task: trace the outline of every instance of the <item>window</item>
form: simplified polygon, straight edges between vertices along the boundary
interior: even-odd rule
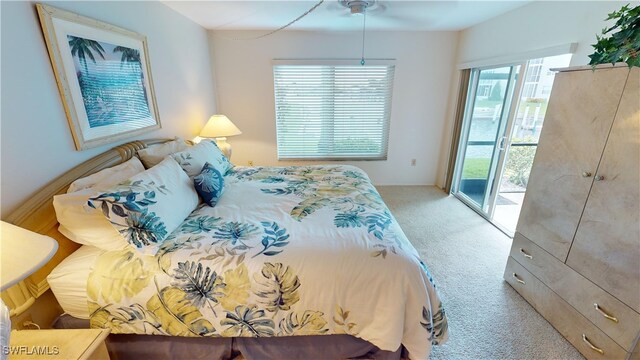
[[[338,160],[355,159],[382,160],[386,159],[394,72],[395,65],[369,65],[365,66],[339,65],[275,65],[274,70],[274,78],[278,155],[278,159],[329,159]]]
[[[538,84],[540,83],[541,77],[542,68],[544,59],[533,59],[528,62],[528,68],[526,73],[525,78],[523,93],[524,97],[534,98],[538,97]]]
[[[482,80],[479,81],[478,89],[477,94],[478,92],[478,97],[480,97],[484,98],[489,97],[490,94],[493,87],[490,81]]]
[[[524,97],[529,98],[535,98],[535,94],[537,90],[537,83],[525,83],[524,86],[522,93]]]

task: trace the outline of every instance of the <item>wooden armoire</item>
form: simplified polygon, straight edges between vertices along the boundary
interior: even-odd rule
[[[537,151],[504,277],[506,281],[588,359],[611,359],[640,358],[638,339],[640,332],[640,69],[624,65],[601,65],[594,70],[590,67],[566,68],[556,75]]]

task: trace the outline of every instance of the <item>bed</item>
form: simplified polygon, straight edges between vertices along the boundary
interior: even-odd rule
[[[233,167],[224,177],[225,191],[214,208],[201,203],[158,246],[152,254],[140,253],[130,248],[102,250],[85,246],[61,262],[49,276],[49,284],[67,314],[84,321],[65,321],[80,326],[110,328],[112,335],[111,350],[121,355],[141,350],[135,344],[155,344],[156,350],[167,344],[174,351],[202,349],[203,354],[212,354],[211,344],[216,344],[221,359],[239,351],[247,358],[318,357],[346,357],[397,358],[402,355],[417,359],[427,358],[433,345],[446,341],[448,334],[446,316],[430,274],[364,172],[353,166],[328,166],[276,167]],[[85,174],[128,160],[153,142],[139,142],[121,146],[117,153],[121,160],[105,161]],[[60,181],[58,192],[81,174]]]

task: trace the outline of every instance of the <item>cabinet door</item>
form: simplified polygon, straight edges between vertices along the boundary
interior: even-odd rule
[[[568,265],[640,313],[640,69],[634,68],[631,72],[602,159],[567,261]],[[603,180],[598,180],[601,175]]]
[[[625,67],[603,69],[561,72],[556,75],[538,147],[529,180],[524,201],[517,228],[518,231],[563,262],[565,261],[592,184],[593,178],[615,115],[629,70]]]

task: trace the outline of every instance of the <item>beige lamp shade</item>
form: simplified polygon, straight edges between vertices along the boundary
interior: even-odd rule
[[[46,264],[56,252],[59,244],[52,238],[24,229],[14,225],[1,221],[0,226],[0,290],[4,290],[19,282]]]
[[[204,127],[201,131],[199,135],[200,137],[209,138],[227,137],[231,136],[240,135],[242,132],[224,115],[212,115]]]

